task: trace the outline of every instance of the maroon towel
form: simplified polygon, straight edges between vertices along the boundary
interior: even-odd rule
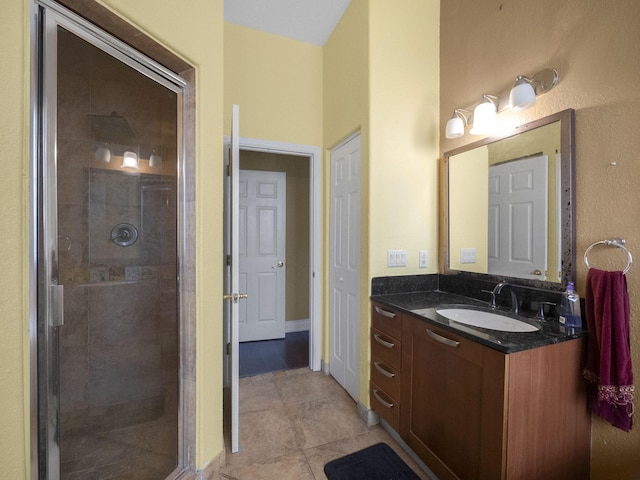
[[[625,431],[630,431],[632,424],[633,402],[634,389],[630,347],[630,312],[626,278],[622,271],[610,272],[591,268],[588,272],[585,301],[585,310],[588,333],[587,359],[583,375],[589,382],[589,400],[592,411],[615,426]]]

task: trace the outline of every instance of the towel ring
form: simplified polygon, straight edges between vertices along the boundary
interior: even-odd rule
[[[588,261],[588,254],[592,248],[598,245],[603,245],[615,247],[623,249],[627,255],[628,261],[626,268],[623,270],[623,274],[626,274],[630,269],[632,265],[633,261],[632,256],[629,250],[624,246],[626,240],[619,238],[610,239],[599,241],[594,243],[588,247],[584,254],[584,261],[587,267],[587,268],[591,268]]]

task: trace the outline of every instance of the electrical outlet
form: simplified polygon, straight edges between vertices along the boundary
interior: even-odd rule
[[[428,251],[426,250],[420,250],[419,253],[419,268],[428,268]]]

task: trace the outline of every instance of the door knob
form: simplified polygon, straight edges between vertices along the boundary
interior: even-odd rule
[[[233,294],[224,294],[223,296],[223,300],[230,300],[234,303],[238,303],[239,300],[248,298],[248,294],[239,293],[241,294],[235,293]]]
[[[279,261],[275,266],[272,266],[273,269],[278,268],[282,268],[284,266],[284,262],[283,261]]]
[[[543,274],[542,273],[541,270],[537,269],[533,271],[532,274],[535,275],[539,276]]]

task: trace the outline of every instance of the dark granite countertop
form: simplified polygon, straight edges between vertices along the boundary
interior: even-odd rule
[[[506,354],[522,351],[571,340],[579,339],[585,332],[581,329],[567,329],[555,320],[545,321],[539,321],[534,318],[514,315],[510,312],[500,309],[498,313],[518,319],[539,327],[539,331],[522,333],[498,331],[466,325],[451,321],[436,313],[436,307],[443,305],[458,305],[487,307],[487,303],[474,299],[455,294],[435,290],[418,292],[371,295],[371,300],[390,307],[394,308],[457,334]]]

